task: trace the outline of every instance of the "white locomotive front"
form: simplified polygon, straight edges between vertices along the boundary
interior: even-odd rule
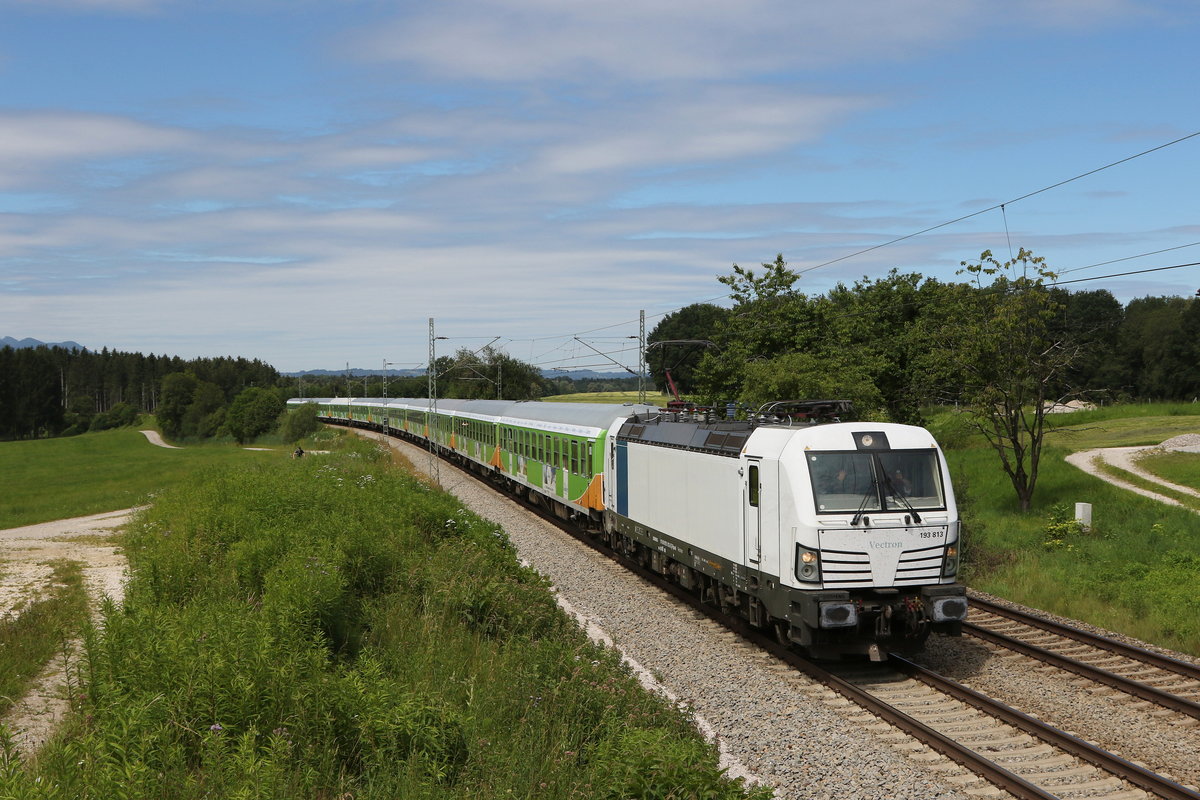
[[[709,422],[686,415],[663,414],[629,418],[609,441],[605,530],[618,548],[643,557],[653,567],[761,626],[774,626],[781,636],[820,657],[862,652],[878,660],[889,650],[918,650],[931,631],[957,635],[967,607],[964,588],[955,581],[958,565],[959,521],[946,462],[931,434],[922,428],[897,424],[796,421],[795,416],[775,417],[773,422]]]

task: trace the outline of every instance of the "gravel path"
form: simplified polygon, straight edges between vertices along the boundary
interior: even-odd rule
[[[108,538],[113,530],[128,521],[133,509],[0,530],[0,606],[5,614],[11,614],[42,595],[52,573],[49,563],[58,560],[76,561],[83,565],[83,578],[90,597],[97,601],[102,595],[120,600],[124,595],[125,559]],[[15,743],[21,752],[33,752],[47,740],[69,708],[63,693],[67,660],[75,654],[78,644],[71,641],[39,677],[30,693],[17,702],[3,721],[15,734]]]
[[[158,432],[154,430],[142,430],[141,433],[153,444],[160,447],[171,449],[181,449],[180,447],[166,443]]]
[[[1168,481],[1140,467],[1138,461],[1148,453],[1155,451],[1200,452],[1200,434],[1184,434],[1167,440],[1159,445],[1092,449],[1070,454],[1064,460],[1090,474],[1114,485],[1169,505],[1184,506],[1175,499],[1135,485],[1103,470],[1099,463],[1107,464],[1174,491],[1200,497],[1200,491]]]

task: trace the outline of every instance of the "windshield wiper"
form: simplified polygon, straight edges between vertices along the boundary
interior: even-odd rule
[[[857,526],[864,515],[868,504],[873,498],[878,500],[878,483],[874,476],[871,477],[871,486],[864,494],[857,511],[851,521],[851,526]]]
[[[913,521],[919,524],[921,521],[920,515],[903,494],[895,485],[885,471],[883,474],[883,478],[885,489],[890,492],[891,496],[899,500],[911,514]]]

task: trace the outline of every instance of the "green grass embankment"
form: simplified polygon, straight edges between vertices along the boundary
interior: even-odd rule
[[[1025,514],[1017,510],[1015,493],[995,454],[983,441],[956,431],[946,418],[935,419],[934,430],[948,443],[947,454],[965,515],[965,581],[977,589],[1125,633],[1164,646],[1200,655],[1200,517],[1193,511],[1161,503],[1114,486],[1065,462],[1068,453],[1100,447],[1152,445],[1183,433],[1200,431],[1200,409],[1189,404],[1173,406],[1126,406],[1055,416],[1043,451],[1033,508]],[[1077,501],[1093,504],[1093,528],[1085,533],[1070,524]],[[1197,487],[1186,474],[1176,482]]]
[[[1138,465],[1147,471],[1170,482],[1193,488],[1200,487],[1200,453],[1180,452],[1152,452],[1138,460]]]
[[[544,402],[575,403],[593,403],[614,404],[637,403],[640,396],[638,390],[627,391],[584,393],[578,393],[548,396],[540,399]],[[655,390],[651,387],[646,393],[646,403],[665,405],[666,397]]]
[[[123,608],[108,605],[98,626],[88,633],[85,659],[77,666],[86,691],[74,694],[75,713],[60,736],[28,763],[9,752],[0,762],[0,796],[52,798],[410,798],[741,797],[741,787],[721,775],[713,748],[704,743],[684,713],[644,691],[614,653],[592,644],[557,606],[543,578],[520,565],[502,529],[461,509],[455,500],[390,467],[372,444],[347,437],[348,454],[211,469],[161,494],[124,535],[131,573]]]
[[[242,449],[231,444],[190,444],[177,450],[152,445],[138,429],[125,428],[71,437],[29,441],[0,442],[0,525],[2,529],[132,507],[159,490],[185,482],[198,469],[239,464],[249,461],[281,458],[285,451],[269,452]]]

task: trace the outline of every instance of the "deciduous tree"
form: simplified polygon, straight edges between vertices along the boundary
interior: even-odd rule
[[[962,262],[964,272],[972,276],[973,284],[948,286],[936,308],[936,324],[926,328],[934,344],[925,362],[926,374],[934,384],[940,384],[943,399],[958,402],[974,428],[991,444],[1014,488],[1020,509],[1029,510],[1038,478],[1047,406],[1067,398],[1050,394],[1076,357],[1077,347],[1056,334],[1051,323],[1060,308],[1045,283],[1055,278],[1042,259],[1022,248],[1016,257],[1002,264],[988,251],[983,251],[978,262]],[[926,322],[935,322],[932,313]]]
[[[225,418],[225,427],[238,443],[242,444],[273,429],[286,404],[276,392],[259,387],[249,387],[238,394],[228,409]]]

